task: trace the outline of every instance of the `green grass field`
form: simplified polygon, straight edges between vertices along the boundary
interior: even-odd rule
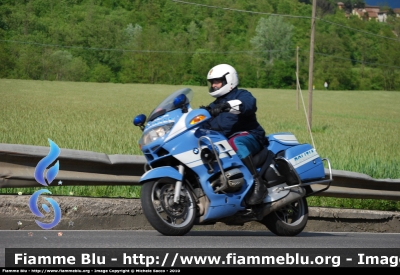
[[[183,87],[192,88],[195,93],[193,107],[208,104],[214,99],[207,94],[207,87],[133,84],[90,83],[37,81],[0,79],[0,95],[2,106],[0,110],[0,143],[48,146],[48,138],[52,139],[61,148],[65,148],[115,154],[141,155],[137,142],[142,132],[132,124],[133,116],[142,113],[148,115],[158,103],[173,91]],[[375,178],[400,178],[400,148],[399,144],[400,128],[400,92],[374,91],[336,91],[314,90],[312,97],[312,137],[307,130],[306,111],[308,112],[308,90],[302,91],[305,103],[305,111],[300,96],[297,102],[296,90],[249,89],[257,99],[258,109],[257,116],[267,133],[280,132],[293,132],[300,142],[314,144],[318,152],[322,157],[330,159],[333,169],[363,173]],[[64,186],[51,188],[54,195],[66,195],[72,192],[77,196],[139,197],[140,187],[105,187]],[[400,210],[400,203],[392,201],[340,199],[336,198],[312,197],[308,200],[311,206],[324,206],[388,210]],[[0,188],[1,193],[31,193],[38,189]]]

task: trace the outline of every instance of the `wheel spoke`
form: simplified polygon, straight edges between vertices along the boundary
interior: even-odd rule
[[[159,185],[154,188],[153,200],[153,204],[156,211],[160,217],[163,221],[171,226],[182,226],[188,222],[189,222],[188,217],[192,217],[194,209],[193,204],[191,197],[186,189],[182,189],[183,194],[180,196],[179,203],[173,203],[174,191],[174,186],[170,184],[165,185]]]
[[[173,218],[171,222],[173,225],[177,225],[177,219],[175,218],[174,219]]]
[[[163,213],[164,211],[164,210],[161,205],[159,201],[153,201],[153,203],[155,210],[159,213]]]
[[[283,221],[287,223],[288,221],[288,215],[284,213],[283,214]]]
[[[156,211],[161,214],[162,213],[164,212],[163,208],[160,206],[156,208]]]
[[[298,203],[294,203],[284,207],[279,211],[276,212],[277,215],[282,222],[289,224],[296,222],[298,220],[302,210],[300,209],[301,207],[302,206]]]

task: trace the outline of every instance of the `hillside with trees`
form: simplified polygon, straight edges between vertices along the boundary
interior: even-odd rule
[[[228,63],[234,65],[240,74],[241,87],[276,88],[296,88],[296,57],[298,56],[300,86],[307,89],[308,78],[312,0],[193,0],[189,2],[170,0],[81,0],[59,1],[37,0],[1,0],[0,5],[0,78],[45,80],[190,85],[206,85],[206,74],[211,67],[219,63]],[[314,81],[316,88],[323,88],[323,83],[327,80],[330,89],[343,90],[400,90],[400,17],[392,16],[385,23],[361,20],[356,16],[346,16],[345,11],[338,8],[336,1],[318,0],[315,36]],[[350,6],[365,3],[359,0],[341,1]]]

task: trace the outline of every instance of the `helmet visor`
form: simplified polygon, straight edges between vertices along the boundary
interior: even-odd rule
[[[222,78],[208,79],[207,83],[208,87],[209,94],[210,93],[214,92],[224,87],[227,83],[225,77]]]

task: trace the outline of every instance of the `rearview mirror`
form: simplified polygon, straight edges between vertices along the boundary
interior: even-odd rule
[[[143,130],[144,129],[144,125],[146,121],[146,116],[143,114],[139,114],[141,115],[138,115],[134,118],[133,123],[134,125],[139,127]]]

